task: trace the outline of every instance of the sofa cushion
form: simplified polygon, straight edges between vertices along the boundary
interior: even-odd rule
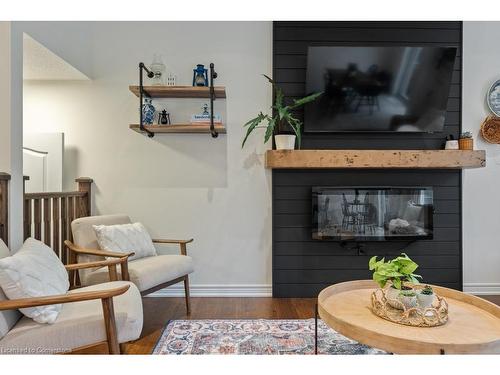
[[[21,317],[21,313],[17,310],[7,310],[5,311],[0,311],[0,339],[10,330]],[[4,242],[0,238],[0,259],[4,258],[10,255],[9,249],[7,247]],[[7,300],[7,299],[0,286],[0,301]]]
[[[40,354],[73,350],[84,346],[98,343],[106,340],[106,333],[104,324],[101,300],[94,300],[64,304],[62,309],[54,324],[39,324],[28,318],[24,317],[18,323],[0,342],[0,352]],[[126,293],[113,298],[117,331],[118,341],[122,343],[138,339],[142,331],[143,319],[143,314],[141,297],[137,287],[127,281],[116,281],[98,285],[76,289],[68,293],[74,293],[116,288],[125,285],[131,285]]]
[[[182,255],[160,255],[152,257],[143,258],[129,262],[128,264],[130,280],[138,287],[141,292],[188,274],[194,271],[193,261],[191,257]],[[86,278],[82,280],[83,285],[91,285],[109,281],[109,274],[107,269],[102,268],[87,274]]]
[[[16,299],[49,296],[52,295],[65,294],[69,288],[68,274],[63,264],[55,254],[53,250],[43,243],[32,238],[28,238],[23,245],[20,250],[11,256],[0,259],[0,286],[5,294],[10,299]],[[39,323],[54,323],[62,306],[58,305],[41,306],[37,307],[20,309],[23,314]]]
[[[134,251],[134,255],[129,257],[129,261],[146,257],[154,256],[157,254],[151,238],[145,227],[140,223],[131,223],[129,224],[107,225],[93,225],[99,246],[103,250],[104,250],[126,253]]]

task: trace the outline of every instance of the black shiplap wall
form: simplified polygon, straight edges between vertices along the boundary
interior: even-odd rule
[[[315,297],[322,288],[333,283],[355,279],[370,278],[370,273],[367,269],[368,260],[372,255],[393,256],[404,250],[421,265],[419,271],[427,282],[462,290],[461,197],[461,171],[425,170],[273,170],[273,296],[278,297]],[[307,47],[311,45],[433,45],[458,47],[453,77],[449,95],[444,133],[432,134],[348,134],[344,133],[320,134],[307,133],[303,135],[302,149],[437,149],[442,147],[444,136],[448,134],[458,135],[461,128],[461,72],[462,22],[275,22],[273,40],[273,76],[284,90],[287,100],[305,95],[305,86]],[[337,242],[311,240],[311,186],[375,186],[411,186],[418,185],[434,187],[435,214],[434,219],[434,239],[414,242],[410,244],[403,242],[370,242],[362,244],[365,255],[359,255],[353,243],[342,246]]]

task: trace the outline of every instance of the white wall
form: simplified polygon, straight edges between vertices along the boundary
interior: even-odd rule
[[[79,21],[39,22],[15,22],[16,27],[28,34],[40,43],[88,77],[92,77],[92,66],[91,51],[93,40],[93,36],[91,30],[92,23]]]
[[[486,104],[485,97],[488,89],[495,80],[500,79],[500,49],[498,49],[498,38],[500,34],[500,22],[463,22],[463,130],[469,130],[473,132],[477,149],[484,149],[487,153],[487,168],[463,171],[463,244],[464,290],[483,294],[500,293],[500,176],[500,145],[494,145],[486,143],[479,134],[480,124],[489,113]]]
[[[208,23],[162,22],[103,23],[86,23],[85,35],[92,38],[90,54],[93,82],[24,82],[24,132],[64,132],[67,151],[65,157],[65,188],[73,188],[76,176],[91,176],[95,182],[95,210],[96,214],[127,213],[135,220],[143,222],[155,237],[185,238],[194,237],[195,241],[188,250],[195,260],[196,271],[192,277],[193,292],[260,295],[270,293],[271,275],[271,187],[270,174],[263,166],[263,147],[261,139],[253,138],[242,151],[243,126],[246,121],[271,105],[270,87],[260,74],[272,74],[272,24],[268,22],[212,22]],[[216,108],[227,120],[228,134],[213,140],[209,135],[164,135],[149,139],[128,129],[129,123],[138,123],[138,100],[127,87],[138,82],[137,64],[141,61],[150,63],[154,53],[161,53],[165,63],[178,74],[178,84],[191,85],[192,69],[197,63],[214,63],[219,74],[216,84],[226,86],[227,102],[218,102]],[[202,101],[171,100],[166,102],[174,120],[186,120],[189,112],[199,112]],[[29,35],[42,42],[38,34],[46,25],[34,23],[29,26]],[[55,25],[49,26],[55,36],[62,38]],[[62,45],[71,46],[70,41],[64,40]],[[44,32],[45,42],[50,37]]]

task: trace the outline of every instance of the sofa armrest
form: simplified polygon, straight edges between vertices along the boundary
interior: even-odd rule
[[[100,261],[88,262],[65,265],[66,270],[68,271],[70,279],[70,284],[73,285],[72,280],[73,282],[74,272],[81,269],[95,268],[108,267],[109,277],[110,281],[118,281],[117,265],[120,263],[122,280],[129,281],[130,279],[128,269],[128,258],[129,257],[125,256],[121,258],[116,258]]]
[[[0,301],[0,310],[10,310],[33,307],[39,306],[77,302],[99,299],[108,299],[125,293],[130,287],[130,285],[125,285],[121,287],[98,291],[79,292],[75,293],[42,297],[25,298],[14,300],[6,300]]]
[[[97,249],[92,249],[82,248],[77,246],[68,240],[63,241],[67,247],[73,252],[77,254],[91,255],[116,258],[130,257],[136,254],[134,252],[124,253],[103,250]]]
[[[191,239],[185,240],[167,239],[155,239],[151,240],[155,243],[172,244],[185,244],[193,242],[194,240],[192,237]]]
[[[166,239],[152,239],[153,243],[164,244],[179,244],[180,248],[180,251],[182,255],[187,255],[187,249],[186,244],[193,242],[195,240],[193,238],[186,240]]]

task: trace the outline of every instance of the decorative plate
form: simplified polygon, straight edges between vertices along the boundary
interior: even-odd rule
[[[498,80],[489,88],[487,96],[487,100],[488,106],[492,113],[493,113],[497,116],[500,117],[500,80]]]

